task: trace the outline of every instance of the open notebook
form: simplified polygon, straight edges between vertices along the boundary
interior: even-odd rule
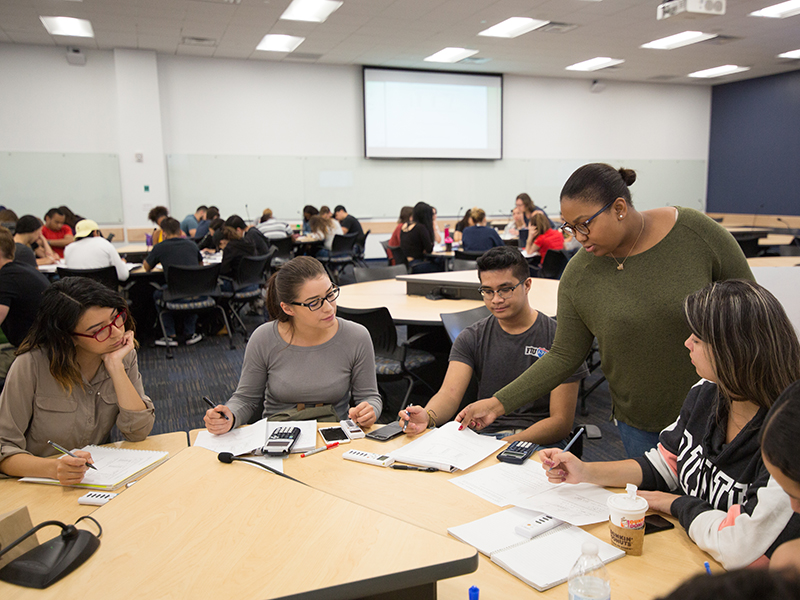
[[[597,545],[600,558],[605,564],[625,556],[625,552],[606,543],[579,528],[569,524],[554,522],[556,526],[530,539],[515,533],[516,526],[532,522],[544,514],[519,508],[512,508],[466,524],[449,528],[447,532],[490,557],[492,561],[537,590],[543,591],[567,581],[571,569],[581,554],[583,542],[591,541]]]
[[[89,469],[80,484],[71,487],[77,487],[101,490],[112,490],[118,488],[135,479],[167,460],[169,452],[137,450],[89,445],[80,449],[91,454],[96,470]],[[24,477],[19,481],[26,482],[60,485],[57,480],[46,478]]]

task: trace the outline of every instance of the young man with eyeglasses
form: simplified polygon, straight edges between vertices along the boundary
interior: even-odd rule
[[[527,262],[517,248],[502,246],[487,251],[477,261],[482,295],[486,306],[492,314],[462,331],[454,342],[446,375],[442,386],[425,407],[411,406],[399,413],[400,419],[408,422],[405,433],[418,434],[430,426],[441,425],[454,417],[474,373],[479,382],[478,397],[494,393],[515,379],[550,349],[556,330],[556,322],[532,308],[528,300],[531,284]],[[584,364],[579,369],[551,392],[500,418],[480,432],[505,439],[510,442],[520,440],[531,441],[543,446],[563,446],[572,428],[580,380],[589,374]]]

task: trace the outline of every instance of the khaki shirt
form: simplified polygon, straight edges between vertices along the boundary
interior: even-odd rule
[[[50,373],[49,361],[44,351],[37,349],[18,356],[10,368],[0,400],[0,462],[13,454],[26,453],[41,457],[58,454],[47,442],[51,440],[69,449],[77,449],[86,445],[102,443],[115,424],[124,437],[130,441],[140,441],[146,438],[154,424],[154,405],[144,392],[135,349],[123,359],[125,371],[148,409],[139,411],[130,411],[119,407],[113,383],[102,362],[91,382],[84,382],[84,388],[76,386],[69,395]]]

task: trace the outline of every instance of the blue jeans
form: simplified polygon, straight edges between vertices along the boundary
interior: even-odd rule
[[[635,428],[620,421],[617,421],[618,430],[626,452],[629,458],[635,458],[643,456],[649,450],[657,446],[659,439],[660,432],[651,432]]]

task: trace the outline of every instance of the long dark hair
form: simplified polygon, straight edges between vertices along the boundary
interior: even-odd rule
[[[728,400],[749,400],[764,408],[770,408],[780,394],[791,383],[800,378],[800,344],[797,335],[780,302],[766,289],[754,282],[743,280],[717,281],[687,297],[684,302],[685,317],[691,332],[708,346],[719,389]]]
[[[428,231],[432,240],[434,238],[433,219],[433,210],[431,206],[424,202],[419,202],[414,206],[412,215],[414,222],[421,226],[425,227]]]
[[[616,169],[605,163],[590,163],[579,168],[571,175],[561,190],[560,198],[575,200],[591,204],[604,205],[611,202],[617,198],[622,198],[632,207],[632,201],[629,188],[636,180],[636,174],[633,170],[624,168]]]
[[[268,284],[267,297],[266,301],[268,310],[271,317],[283,323],[291,323],[292,317],[284,312],[281,306],[281,302],[288,303],[295,300],[300,289],[307,281],[328,275],[318,259],[306,256],[301,256],[292,259],[271,276]]]
[[[46,352],[50,363],[50,372],[59,384],[69,393],[75,385],[83,387],[83,379],[76,359],[77,351],[72,336],[79,320],[87,309],[94,307],[113,308],[119,312],[128,311],[124,330],[135,331],[135,325],[126,301],[122,296],[99,282],[83,277],[68,277],[55,282],[43,293],[36,319],[17,352],[20,355],[38,348]]]
[[[797,459],[800,454],[800,379],[789,386],[774,403],[767,416],[762,431],[761,445],[763,456],[789,478],[796,482],[800,482],[800,464]]]

